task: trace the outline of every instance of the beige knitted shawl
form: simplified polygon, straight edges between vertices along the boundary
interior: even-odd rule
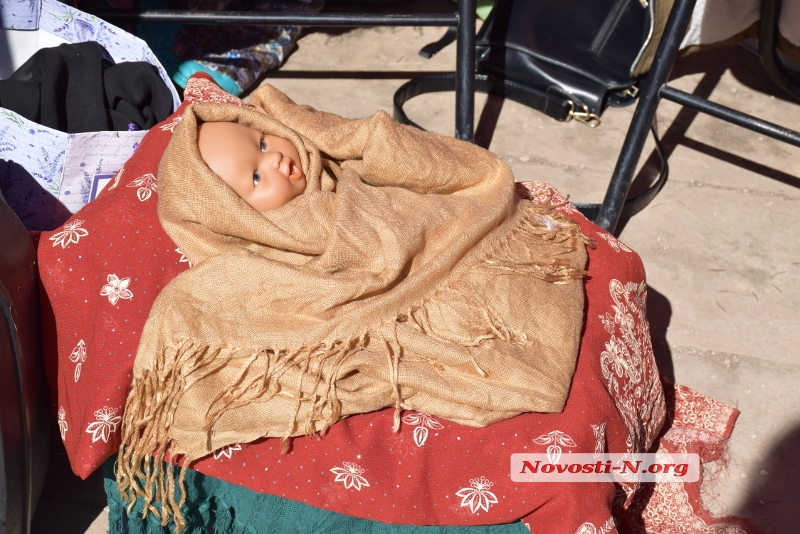
[[[585,239],[574,222],[543,206],[515,199],[511,170],[497,157],[472,144],[402,126],[381,111],[367,119],[350,120],[295,104],[272,86],[264,86],[251,97],[255,108],[221,104],[198,104],[187,108],[160,164],[158,211],[162,226],[194,265],[163,289],[150,312],[135,361],[133,388],[125,409],[118,472],[119,487],[130,500],[142,495],[151,511],[153,500],[164,503],[163,522],[173,513],[180,526],[179,499],[174,498],[174,481],[160,468],[165,452],[188,463],[224,446],[269,437],[285,438],[321,432],[343,417],[395,406],[397,428],[400,409],[412,409],[466,425],[483,426],[527,411],[554,412],[562,410],[573,374],[582,324]],[[281,208],[262,213],[254,211],[205,166],[197,149],[197,128],[202,121],[235,121],[294,142],[309,182],[305,193]]]

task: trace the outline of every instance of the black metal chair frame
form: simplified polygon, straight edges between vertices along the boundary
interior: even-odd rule
[[[455,137],[469,141],[473,141],[474,101],[474,78],[476,15],[476,0],[459,0],[456,11],[451,14],[426,13],[408,14],[311,13],[307,14],[284,13],[213,11],[151,10],[96,10],[96,0],[88,0],[81,3],[81,9],[110,22],[138,22],[200,24],[294,25],[314,27],[413,26],[436,26],[456,28],[457,57],[456,62],[456,100]]]
[[[636,168],[659,103],[663,98],[772,138],[800,147],[800,133],[668,86],[667,81],[677,57],[678,49],[691,17],[696,0],[676,0],[671,12],[651,68],[642,84],[637,105],[601,208],[593,221],[613,234],[619,221],[623,204],[633,181]],[[783,68],[777,55],[775,43],[777,23],[781,0],[762,0],[762,11],[760,49],[762,60],[770,77],[781,87],[796,98],[800,99],[800,91],[789,73]]]
[[[659,103],[663,98],[790,144],[800,147],[800,133],[670,87],[666,83],[678,54],[678,49],[697,0],[675,0],[651,69],[643,82],[636,108],[602,204],[596,213],[586,213],[600,226],[613,233],[623,213],[623,206],[634,178],[634,174]],[[444,26],[457,28],[456,97],[455,137],[473,142],[474,100],[475,20],[476,0],[459,0],[454,14],[347,14],[327,13],[305,14],[282,14],[255,12],[193,12],[162,10],[140,11],[96,11],[95,0],[89,0],[83,8],[111,22],[164,22],[198,24],[257,24],[272,25],[285,24],[336,27],[379,26]],[[762,60],[768,74],[782,88],[800,100],[800,87],[782,65],[776,51],[777,21],[782,0],[762,0],[762,12],[760,48]]]

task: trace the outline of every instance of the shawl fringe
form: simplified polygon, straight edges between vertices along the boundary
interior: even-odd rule
[[[174,518],[177,534],[187,526],[180,509],[187,497],[183,483],[186,467],[198,458],[189,457],[176,440],[169,438],[174,416],[182,395],[200,380],[228,367],[234,359],[244,360],[236,380],[209,402],[205,417],[209,454],[213,426],[225,412],[257,400],[264,401],[277,395],[290,396],[295,400],[294,417],[289,421],[282,438],[282,451],[287,452],[289,437],[323,432],[341,418],[341,404],[337,396],[337,381],[340,369],[349,356],[373,345],[375,338],[385,346],[395,412],[393,430],[399,431],[403,401],[399,379],[399,370],[403,360],[403,347],[398,338],[397,326],[404,323],[432,338],[459,347],[481,377],[488,376],[469,350],[490,339],[516,344],[528,344],[527,333],[514,331],[504,324],[481,293],[464,280],[466,274],[476,269],[495,275],[525,275],[558,284],[583,278],[585,271],[566,258],[569,254],[591,242],[572,221],[547,206],[524,201],[518,204],[518,213],[498,232],[485,240],[481,260],[474,263],[458,277],[445,280],[426,298],[396,316],[393,322],[379,326],[351,339],[322,342],[315,346],[290,349],[214,347],[187,339],[167,344],[156,357],[154,366],[136,378],[124,410],[122,444],[116,470],[119,491],[131,509],[138,498],[144,501],[143,514],[151,512],[160,517],[162,526]],[[479,312],[482,320],[478,330],[487,333],[468,339],[432,326],[429,311],[443,301],[450,303],[457,301]],[[301,378],[294,392],[279,388],[278,379],[292,365],[302,370]],[[531,243],[551,249],[545,262],[537,262],[531,251]],[[248,368],[257,361],[266,362],[265,373],[253,377]],[[161,459],[182,467],[176,477],[173,469],[164,466]],[[429,357],[428,363],[441,372],[445,366]],[[312,404],[301,422],[299,418],[303,403]],[[163,503],[160,510],[154,505],[155,501]],[[304,391],[314,392],[310,397]]]

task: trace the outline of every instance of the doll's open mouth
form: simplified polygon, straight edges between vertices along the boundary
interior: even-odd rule
[[[279,170],[287,179],[291,179],[292,174],[294,166],[294,164],[290,157],[284,156],[279,165]]]
[[[292,158],[287,157],[288,162],[287,171],[286,175],[289,180],[294,180],[302,177],[302,172],[297,164],[296,165]]]

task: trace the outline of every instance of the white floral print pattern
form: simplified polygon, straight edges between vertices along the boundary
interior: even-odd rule
[[[616,527],[617,523],[614,517],[610,516],[600,529],[599,534],[606,534],[612,531]]]
[[[610,334],[613,334],[615,330],[614,317],[609,313],[607,312],[603,315],[598,315],[598,316],[602,323],[605,331]]]
[[[653,359],[649,328],[646,318],[646,283],[630,281],[624,283],[613,278],[609,283],[609,292],[613,302],[614,330],[600,355],[600,364],[602,373],[607,382],[606,386],[628,430],[626,445],[628,452],[641,452],[647,449],[657,433],[665,417],[665,407],[663,391],[655,365],[648,365]],[[621,480],[620,484],[628,498],[637,490],[640,484],[636,480],[625,481]]]
[[[228,445],[221,448],[216,451],[214,451],[213,455],[214,459],[218,460],[224,456],[229,459],[232,457],[234,451],[241,451],[242,449],[241,444],[236,444]]]
[[[470,487],[462,488],[454,494],[462,498],[460,505],[462,507],[469,506],[470,510],[473,514],[481,510],[488,512],[491,505],[498,503],[498,500],[495,494],[489,490],[494,484],[482,475],[480,478],[470,479]]]
[[[614,322],[615,329],[601,354],[601,369],[609,390],[629,431],[628,452],[638,452],[646,450],[664,419],[664,408],[663,391],[655,370],[644,363],[653,358],[648,324],[646,320],[646,285],[644,281],[623,283],[613,278],[609,284],[609,291],[613,300]]]
[[[109,191],[112,190],[117,187],[122,177],[124,169],[124,165],[117,173],[114,178],[113,181],[107,188]]]
[[[593,523],[587,522],[582,524],[578,529],[575,534],[607,534],[616,526],[616,522],[613,517],[609,517],[609,518],[599,529],[595,527]]]
[[[115,274],[109,274],[107,277],[107,284],[102,287],[100,294],[102,296],[106,296],[112,305],[117,303],[119,299],[131,300],[133,297],[133,293],[128,288],[130,282],[130,278],[119,279]]]
[[[419,425],[414,429],[413,434],[414,441],[417,446],[421,447],[425,445],[429,433],[428,428],[436,430],[440,430],[444,428],[444,426],[431,416],[423,413],[411,413],[403,416],[402,421],[407,424],[412,425]]]
[[[154,192],[157,193],[157,179],[152,173],[148,173],[130,182],[126,187],[137,187],[137,198],[143,202],[148,200]]]
[[[575,534],[598,534],[597,530],[593,523],[585,522],[576,530]]]
[[[597,458],[605,451],[605,427],[607,423],[603,422],[596,425],[595,424],[591,424],[595,438],[595,444],[594,457]]]
[[[368,487],[370,486],[367,480],[362,476],[365,470],[355,463],[349,462],[343,462],[343,467],[334,467],[329,470],[336,475],[334,482],[343,482],[345,488],[348,489],[352,488],[360,491],[362,487]]]
[[[529,182],[516,182],[517,191],[521,189],[527,191],[527,195],[522,198],[528,198],[532,201],[539,204],[548,204],[564,213],[571,213],[575,214],[580,213],[574,205],[569,202],[568,196],[564,196],[551,185],[545,182],[533,181]]]
[[[678,452],[682,454],[687,454],[687,445],[701,443],[707,445],[714,445],[719,439],[716,433],[701,429],[693,428],[672,427],[663,435],[662,439],[670,445],[674,445]]]
[[[180,254],[180,258],[178,261],[179,263],[183,262],[187,263],[190,268],[192,267],[192,263],[191,262],[179,248],[175,248],[175,252]]]
[[[652,484],[653,492],[649,497],[649,503],[646,507],[642,507],[641,502],[637,504],[636,511],[641,513],[641,531],[656,534],[671,534],[676,532],[698,534],[747,534],[738,525],[729,523],[707,524],[703,518],[697,515],[692,508],[691,499],[685,485],[680,483]]]
[[[174,133],[175,128],[181,123],[182,116],[178,115],[173,120],[168,123],[159,127],[163,131],[169,131]]]
[[[561,446],[570,447],[576,447],[577,445],[571,437],[562,431],[558,430],[555,430],[542,435],[534,439],[534,443],[541,445],[548,445],[547,450],[548,461],[551,463],[557,463],[562,453]]]
[[[244,106],[248,105],[237,97],[223,90],[213,82],[203,78],[190,78],[186,86],[184,93],[184,101],[200,102],[229,103]]]
[[[64,225],[63,230],[51,236],[50,239],[53,243],[53,247],[60,245],[64,248],[71,244],[77,244],[81,238],[85,237],[89,234],[87,230],[80,226],[85,222],[82,220],[76,219]]]
[[[86,349],[86,344],[83,339],[80,339],[78,343],[71,353],[69,357],[70,361],[77,364],[74,371],[74,378],[75,382],[78,382],[81,372],[82,365],[86,360],[87,356]]]
[[[88,425],[86,432],[92,434],[92,443],[96,442],[100,440],[107,443],[110,436],[116,429],[122,418],[116,415],[119,410],[118,408],[112,408],[106,406],[94,412],[96,420]]]
[[[625,252],[633,252],[631,249],[612,235],[606,232],[596,232],[597,235],[608,243],[611,248],[616,252],[624,251]]]
[[[66,432],[68,431],[68,424],[66,420],[66,412],[63,406],[60,406],[58,410],[58,423],[59,431],[62,442],[65,441]]]

